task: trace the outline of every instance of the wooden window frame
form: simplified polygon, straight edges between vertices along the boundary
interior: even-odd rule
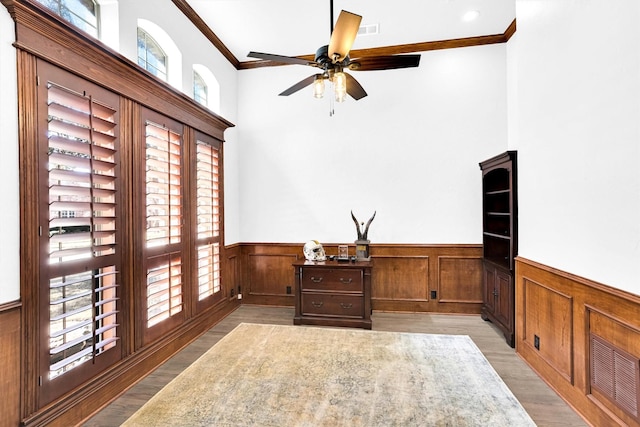
[[[137,347],[141,347],[156,340],[181,324],[189,317],[190,313],[186,303],[192,291],[188,285],[191,281],[191,276],[188,247],[191,232],[186,219],[191,215],[187,205],[185,196],[190,184],[189,180],[187,158],[190,140],[185,138],[185,130],[182,124],[164,115],[143,107],[139,109],[139,128],[136,133],[138,138],[133,160],[134,168],[134,179],[135,187],[133,191],[135,219],[138,232],[135,237],[136,251],[142,254],[142,261],[135,270],[137,316]],[[170,194],[169,182],[164,183],[167,189],[165,194],[158,196],[163,199],[165,212],[169,229],[166,242],[155,243],[150,237],[149,212],[154,194],[147,194],[150,162],[157,160],[150,158],[156,154],[147,139],[149,129],[165,131],[175,143],[173,148],[167,148],[167,152],[158,156],[168,155],[173,158],[166,159],[160,167],[168,174],[177,174],[179,169],[178,194]],[[159,274],[165,275],[162,280],[167,286],[156,291],[153,280],[159,278]],[[166,303],[170,305],[160,313],[155,313],[155,308]],[[157,315],[167,315],[161,321],[157,321]],[[181,223],[171,225],[172,218]],[[174,210],[173,214],[168,210]]]
[[[192,175],[191,200],[191,210],[195,214],[191,216],[193,231],[192,258],[196,274],[195,281],[200,282],[204,274],[210,274],[215,282],[210,294],[203,298],[199,291],[193,295],[192,302],[196,313],[201,312],[221,301],[224,295],[224,291],[222,287],[222,268],[224,209],[223,162],[223,147],[220,142],[201,132],[195,132],[190,154],[190,171]],[[213,210],[211,214],[211,233],[199,232],[198,228],[199,218],[199,204],[207,197],[211,197],[210,202]],[[204,195],[199,187],[198,174],[203,172],[209,173],[213,188],[208,196],[206,190]],[[198,146],[209,149],[212,157],[217,159],[211,160],[211,166],[208,166],[207,161],[201,163],[198,159],[199,154],[205,154],[198,150]],[[202,264],[203,259],[200,254],[203,247],[210,247],[212,251],[209,255],[210,261],[205,268]]]
[[[168,64],[169,58],[168,56],[160,44],[146,31],[143,28],[137,27],[137,42],[138,48],[137,61],[140,66],[155,76],[166,82],[168,79]],[[163,62],[164,70],[152,65],[148,59],[150,54],[150,45],[159,51],[163,56]],[[145,55],[143,59],[140,55],[140,50],[142,50]],[[143,41],[144,46],[140,46]]]
[[[85,414],[96,410],[115,394],[123,391],[200,333],[204,332],[233,306],[224,298],[212,309],[199,312],[193,307],[191,294],[185,296],[185,320],[181,324],[141,346],[137,344],[136,337],[140,330],[137,291],[140,285],[135,272],[142,259],[139,250],[142,240],[137,223],[130,219],[140,211],[133,199],[134,183],[134,159],[139,148],[134,131],[140,128],[140,112],[142,108],[160,112],[184,126],[185,143],[190,144],[197,129],[222,144],[224,130],[233,125],[108,48],[62,20],[33,0],[1,0],[16,23],[16,36],[19,116],[18,131],[20,159],[20,279],[22,311],[21,328],[25,331],[20,352],[22,357],[20,413],[24,425],[43,425],[55,420],[70,420],[73,425]],[[118,229],[123,235],[118,251],[122,262],[119,310],[121,318],[119,347],[116,359],[96,368],[87,376],[71,381],[75,374],[58,377],[72,382],[55,387],[44,387],[42,375],[49,369],[48,340],[41,313],[49,308],[49,293],[44,291],[44,284],[49,285],[48,256],[41,236],[48,226],[48,212],[42,207],[49,203],[40,197],[49,191],[43,187],[40,142],[47,132],[38,119],[39,73],[43,64],[72,75],[88,84],[95,85],[119,96],[120,179],[122,192],[119,198],[120,223]],[[192,262],[191,248],[193,243],[188,239],[183,250],[188,263]]]
[[[120,276],[122,262],[118,248],[121,238],[120,190],[119,121],[119,96],[44,61],[38,60],[37,115],[39,166],[38,204],[40,244],[40,290],[41,312],[38,336],[40,340],[39,379],[41,401],[52,401],[60,390],[71,389],[122,358],[120,325],[122,321],[120,310]],[[90,105],[108,99],[114,109],[113,140],[107,142],[114,146],[113,153],[106,153],[114,160],[109,164],[101,161],[101,147],[99,131],[100,123],[91,123]],[[51,227],[59,222],[54,216],[57,203],[72,211],[79,209],[90,210],[88,232],[50,233]],[[108,194],[109,204],[101,203],[101,185],[98,181],[101,165],[113,170],[112,186],[114,191]],[[114,334],[107,342],[102,340],[101,308],[105,302],[112,312],[108,320],[116,326],[109,327]],[[90,359],[82,363],[72,362],[76,366],[62,374],[54,375],[57,366],[82,354]],[[113,216],[109,227],[112,231],[100,232],[100,209],[107,209]],[[55,169],[55,163],[76,162],[81,170],[95,169],[93,173],[79,173],[69,169]],[[99,276],[108,270],[117,278],[104,289],[108,294],[104,299]],[[67,138],[56,138],[51,129],[59,129],[60,134],[77,135],[90,141],[84,144]],[[102,232],[108,234],[110,245],[98,247]],[[53,245],[58,239],[64,245],[71,245],[71,249],[54,250]],[[51,100],[57,91],[70,108]],[[59,179],[57,171],[74,173],[75,177]],[[92,246],[78,246],[78,241],[75,235],[79,235]],[[76,318],[93,310],[88,323]],[[86,277],[76,285],[66,279],[80,276]],[[89,121],[90,126],[74,124],[74,115],[81,121]],[[77,336],[81,324],[85,324],[84,340]],[[93,306],[89,311],[86,305],[82,312],[78,312],[79,302]],[[87,104],[87,110],[82,111],[74,102]],[[81,150],[89,150],[90,154],[78,155],[76,145]],[[73,182],[78,179],[88,180],[79,187]],[[75,194],[80,190],[92,193],[79,197]],[[61,322],[65,324],[59,332],[53,327]],[[81,293],[79,287],[93,286],[89,290]],[[80,218],[72,218],[72,225],[76,227]],[[81,259],[73,253],[81,251]],[[60,252],[58,259],[52,256]],[[101,340],[108,348],[102,348]],[[108,301],[113,300],[115,307]]]

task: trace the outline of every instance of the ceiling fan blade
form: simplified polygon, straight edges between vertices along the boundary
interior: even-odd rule
[[[379,56],[358,58],[351,61],[348,66],[349,69],[355,71],[364,71],[383,70],[404,68],[419,67],[421,54],[414,54],[412,55],[397,55]]]
[[[268,60],[281,63],[292,64],[306,65],[313,66],[318,66],[315,62],[302,59],[299,58],[273,54],[257,52],[251,51],[247,56],[249,57]]]
[[[334,63],[342,61],[346,58],[354,42],[357,35],[362,17],[358,15],[342,10],[337,21],[330,40],[328,52],[330,58]]]
[[[295,84],[278,95],[281,96],[288,96],[312,84],[317,76],[320,76],[320,74],[315,74],[306,78]]]
[[[367,96],[367,93],[357,80],[350,75],[345,72],[346,80],[346,86],[347,92],[350,96],[356,100],[360,99]]]

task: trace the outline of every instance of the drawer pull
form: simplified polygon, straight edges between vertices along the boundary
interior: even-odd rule
[[[319,308],[323,306],[323,302],[318,302],[312,301],[311,303],[314,307]]]
[[[318,283],[322,282],[323,278],[324,277],[317,277],[313,276],[309,279],[313,282],[316,283]]]
[[[349,309],[353,307],[353,304],[349,303],[340,303],[340,306],[344,309]]]
[[[348,284],[352,283],[353,279],[349,278],[350,279],[339,278],[340,282],[344,284]]]

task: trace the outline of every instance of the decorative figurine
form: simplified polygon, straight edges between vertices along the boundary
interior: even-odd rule
[[[375,217],[377,211],[375,211],[371,218],[367,221],[366,226],[364,222],[360,223],[359,224],[357,220],[352,211],[351,210],[351,215],[354,222],[356,226],[357,234],[358,239],[355,241],[356,247],[356,259],[360,261],[370,261],[369,250],[369,244],[370,242],[367,238],[369,227],[371,223]],[[364,226],[364,231],[362,230],[361,226]]]

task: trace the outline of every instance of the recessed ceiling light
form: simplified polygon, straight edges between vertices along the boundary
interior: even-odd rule
[[[470,10],[463,15],[462,19],[467,22],[468,22],[472,21],[476,19],[480,16],[480,12],[477,10]]]

